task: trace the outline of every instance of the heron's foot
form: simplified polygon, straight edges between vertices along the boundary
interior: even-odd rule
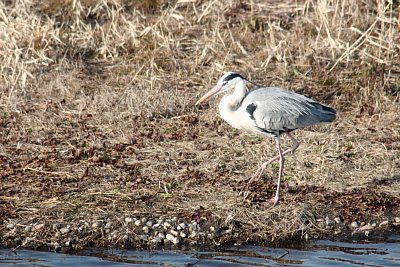
[[[261,177],[261,176],[266,168],[266,165],[262,164],[257,170],[253,176],[248,182],[248,184],[251,184],[253,182],[257,182]]]

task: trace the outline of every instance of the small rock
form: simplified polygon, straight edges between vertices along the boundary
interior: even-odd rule
[[[73,240],[69,240],[65,242],[65,245],[68,247],[70,247],[74,245],[75,243],[75,241]]]
[[[336,222],[333,220],[332,220],[328,217],[326,217],[325,222],[325,226],[329,228],[330,227],[334,226]]]
[[[361,227],[360,228],[359,230],[362,231],[370,231],[374,229],[374,228],[371,224],[367,224]]]
[[[339,223],[340,225],[341,221],[340,217],[335,217],[334,220],[338,225]]]
[[[379,227],[387,226],[389,223],[389,221],[387,220],[383,221],[379,224]]]
[[[193,231],[189,236],[189,238],[195,238],[197,236],[197,232]]]
[[[351,227],[354,228],[358,228],[359,226],[357,222],[355,221],[354,220],[351,224]]]
[[[92,225],[92,228],[95,229],[99,227],[99,223],[98,222],[94,222]]]
[[[170,232],[172,235],[177,236],[179,235],[179,232],[172,229],[171,228]]]
[[[124,235],[122,239],[123,239],[124,243],[125,242],[129,241],[129,236],[128,235]]]
[[[112,225],[112,222],[107,222],[104,228],[107,229],[111,229]]]
[[[126,223],[131,223],[135,220],[131,217],[126,217],[125,220]]]
[[[394,220],[395,223],[400,223],[400,217],[395,217]]]
[[[59,230],[62,234],[66,234],[69,233],[70,229],[69,227],[64,227]]]
[[[210,231],[214,232],[215,230],[215,229],[212,225],[210,228]]]
[[[153,229],[159,228],[160,226],[160,224],[158,223],[153,225]]]
[[[180,223],[179,226],[181,229],[185,229],[186,228],[186,224],[184,223]]]
[[[171,242],[176,245],[179,244],[179,239],[176,237],[170,234],[167,234],[166,237],[166,239],[170,241]]]
[[[25,232],[31,232],[32,230],[32,226],[26,226],[24,229]]]
[[[141,223],[144,224],[147,222],[147,218],[143,217],[142,219],[141,217]]]
[[[56,242],[56,243],[53,244],[54,248],[54,251],[58,253],[61,252],[62,247],[61,246],[60,244]]]
[[[150,220],[146,222],[146,226],[151,227],[153,226],[153,221]]]
[[[166,237],[164,233],[159,233],[158,236],[163,239],[167,238]]]
[[[142,224],[141,220],[137,220],[134,222],[135,226],[140,226]]]
[[[179,234],[182,238],[186,238],[187,236],[188,235],[184,232],[182,230]]]
[[[150,228],[148,226],[144,226],[142,229],[145,234],[148,234],[150,232]]]
[[[166,222],[163,223],[164,229],[166,229],[166,230],[171,227],[171,224],[170,223],[166,221]]]
[[[10,223],[6,225],[7,230],[8,229],[11,229],[15,228],[15,225],[12,223]]]
[[[153,243],[158,244],[162,243],[163,239],[161,237],[157,236],[155,237],[150,241]]]
[[[364,232],[365,236],[368,237],[371,232],[372,231],[368,230]]]

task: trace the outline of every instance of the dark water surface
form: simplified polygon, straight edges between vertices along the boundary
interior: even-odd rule
[[[386,266],[400,266],[400,236],[393,236],[382,243],[358,243],[336,242],[322,240],[310,243],[299,249],[272,248],[255,246],[247,246],[229,247],[219,251],[153,251],[115,250],[90,250],[84,251],[79,255],[71,255],[58,253],[27,250],[18,250],[14,253],[7,249],[0,250],[0,266],[117,266]]]

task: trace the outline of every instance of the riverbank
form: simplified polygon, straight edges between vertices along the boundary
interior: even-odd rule
[[[333,236],[344,237],[351,235],[367,236],[398,229],[400,185],[399,38],[399,7],[381,0],[371,5],[349,0],[349,7],[329,5],[322,1],[287,1],[283,4],[254,0],[251,5],[231,0],[223,3],[208,1],[109,1],[44,1],[40,3],[26,1],[26,3],[0,3],[4,16],[2,28],[4,43],[1,47],[0,109],[1,113],[0,182],[0,247],[50,247],[55,249],[116,246],[133,247],[219,245],[235,243],[276,244],[294,240],[302,241]],[[243,135],[222,121],[217,114],[216,100],[198,108],[193,105],[226,70],[235,70],[257,83],[282,87],[302,93],[338,109],[338,118],[334,123],[294,132],[301,144],[295,155],[288,155],[286,162],[281,204],[272,208],[269,202],[276,188],[277,166],[273,164],[260,181],[247,187],[247,182],[262,161],[276,154],[273,140]],[[289,140],[283,139],[283,146],[290,146]]]

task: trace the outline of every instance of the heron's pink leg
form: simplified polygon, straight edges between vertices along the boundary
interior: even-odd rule
[[[265,162],[258,168],[256,172],[253,176],[249,181],[248,184],[252,183],[254,181],[258,181],[263,173],[267,166],[276,160],[280,158],[280,155],[278,155]],[[292,147],[282,152],[282,156],[284,156],[289,153],[291,152],[295,153],[294,152],[299,146],[299,142],[294,138],[290,132],[286,132],[286,135],[291,139],[292,143]]]
[[[283,175],[284,159],[280,143],[280,139],[278,138],[274,139],[276,140],[277,149],[279,154],[279,173],[278,177],[277,188],[275,196],[272,200],[273,200],[273,206],[275,206],[279,201],[280,183]]]

